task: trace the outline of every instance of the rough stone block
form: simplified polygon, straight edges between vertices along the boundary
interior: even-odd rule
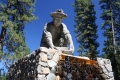
[[[43,52],[47,53],[48,51],[49,50],[45,47],[40,47],[40,51]]]
[[[105,64],[110,64],[111,66],[111,61],[108,59],[103,59]]]
[[[105,74],[109,73],[108,72],[106,68],[104,67],[106,66],[101,66],[102,69]]]
[[[113,78],[105,79],[106,80],[114,80],[114,76]]]
[[[59,55],[56,53],[55,53],[52,60],[56,62],[60,61],[59,60]]]
[[[40,53],[40,57],[41,61],[46,62],[47,62],[47,54],[43,53]]]
[[[48,60],[47,62],[49,66],[49,67],[53,67],[57,66],[57,62],[56,62],[52,60]]]
[[[109,77],[113,77],[113,75],[114,77],[113,72],[109,72],[108,75]]]
[[[61,50],[57,50],[56,53],[60,55],[62,54],[62,51]]]
[[[50,72],[47,76],[47,80],[55,80],[56,78],[55,74],[51,73]]]
[[[52,59],[53,58],[53,54],[49,52],[47,54],[48,60]]]
[[[50,72],[55,74],[56,72],[56,65],[55,67],[51,67]]]
[[[106,64],[105,66],[107,70],[107,71],[112,72],[112,66],[110,64]]]
[[[60,76],[56,76],[56,80],[60,80]]]
[[[50,73],[50,69],[46,67],[47,68],[43,68],[43,74],[49,74]]]
[[[108,76],[104,74],[100,74],[105,80],[109,78]]]
[[[46,80],[45,77],[45,75],[39,75],[38,73],[36,80]]]
[[[42,65],[38,65],[37,67],[37,71],[40,75],[42,72],[43,67],[40,66]]]
[[[103,66],[105,64],[102,58],[97,58],[97,60],[98,64]]]
[[[47,62],[43,62],[39,61],[39,64],[42,66],[47,67],[48,65],[48,63]]]

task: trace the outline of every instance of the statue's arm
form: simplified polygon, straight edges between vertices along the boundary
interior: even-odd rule
[[[72,36],[70,34],[69,30],[68,30],[66,25],[63,23],[62,22],[63,28],[63,35],[64,33],[66,40],[67,38],[67,42],[68,42],[70,46],[70,50],[74,51],[74,45],[72,40]]]
[[[49,24],[45,24],[44,28],[44,32],[46,39],[46,41],[49,47],[52,48],[54,47],[52,39],[52,37],[51,33],[47,30],[47,25]]]

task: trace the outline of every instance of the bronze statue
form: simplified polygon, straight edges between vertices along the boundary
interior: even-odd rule
[[[68,15],[64,13],[62,9],[60,9],[56,10],[56,11],[51,13],[51,17],[53,18],[53,21],[45,24],[43,33],[41,41],[40,47],[44,47],[57,49],[56,47],[69,47],[69,50],[72,50],[72,53],[74,51],[74,47],[73,43],[72,38],[68,29],[67,30],[67,26],[63,23],[62,24],[62,19],[66,18],[67,16]]]

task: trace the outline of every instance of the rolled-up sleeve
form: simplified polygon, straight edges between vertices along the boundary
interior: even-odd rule
[[[48,24],[45,24],[44,29],[44,36],[43,34],[44,40],[43,38],[44,41],[42,42],[46,42],[48,45],[48,47],[53,48],[54,47],[52,39],[52,35],[51,34],[48,30]]]

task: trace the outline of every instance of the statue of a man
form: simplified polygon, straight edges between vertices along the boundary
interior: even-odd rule
[[[46,24],[45,23],[44,30],[42,37],[40,46],[43,47],[51,48],[54,49],[52,48],[56,49],[56,47],[69,47],[69,50],[72,50],[72,53],[74,51],[74,47],[73,43],[72,38],[68,29],[67,30],[67,26],[63,23],[62,24],[62,19],[66,18],[67,16],[68,15],[64,13],[62,9],[60,9],[56,10],[56,11],[51,13],[51,17],[53,18],[53,21]]]

